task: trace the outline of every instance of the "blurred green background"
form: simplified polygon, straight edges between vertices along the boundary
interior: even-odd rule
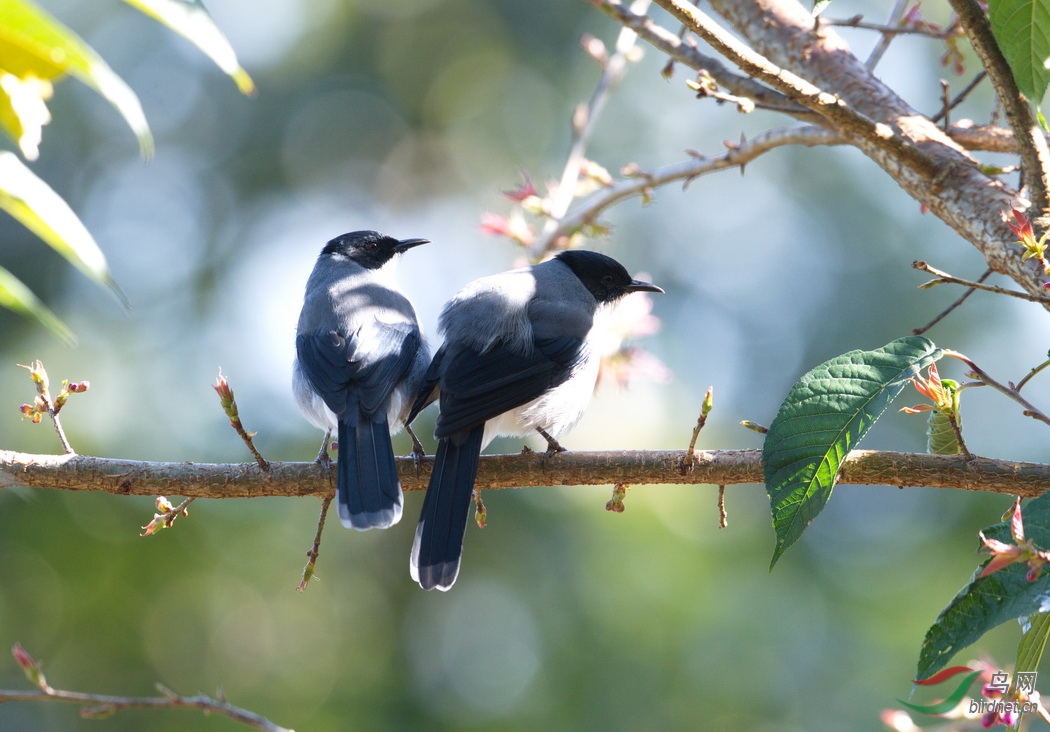
[[[222,688],[229,700],[297,730],[398,729],[880,729],[879,712],[908,693],[924,631],[977,565],[976,530],[997,520],[1010,499],[958,491],[843,486],[803,539],[768,573],[773,537],[762,485],[728,488],[729,528],[719,531],[715,487],[652,486],[632,489],[622,515],[604,511],[610,489],[561,487],[489,492],[489,528],[469,527],[462,575],[450,593],[423,593],[408,576],[408,553],[422,495],[408,494],[404,522],[389,531],[360,534],[329,524],[314,584],[295,593],[320,506],[314,498],[198,502],[171,532],[139,538],[154,509],[150,499],[15,489],[0,491],[0,651],[22,642],[58,688],[150,696],[157,681],[183,694]],[[45,6],[89,41],[139,94],[157,139],[156,158],[144,164],[123,122],[106,103],[72,81],[58,86],[36,171],[70,202],[97,238],[133,308],[127,313],[6,216],[0,220],[1,260],[74,327],[81,344],[68,350],[26,321],[0,311],[0,448],[56,453],[53,431],[21,420],[17,407],[34,395],[21,363],[42,358],[53,380],[91,380],[91,391],[72,400],[62,419],[79,453],[150,460],[247,461],[210,388],[220,366],[230,379],[246,424],[269,459],[311,460],[321,436],[296,413],[289,387],[295,321],[306,277],[324,241],[362,227],[434,241],[404,259],[399,276],[431,335],[442,303],[470,279],[513,266],[519,252],[478,230],[482,213],[511,208],[501,196],[526,171],[538,183],[561,175],[573,106],[589,97],[599,70],[578,44],[585,32],[612,43],[619,28],[585,2],[469,0],[292,0],[215,2],[210,8],[260,89],[249,99],[188,44],[117,1],[49,0]],[[562,441],[571,449],[685,448],[707,386],[717,399],[701,448],[759,447],[740,419],[769,424],[789,386],[809,367],[852,348],[876,348],[924,323],[961,293],[944,287],[920,292],[914,258],[970,278],[985,270],[982,258],[852,149],[777,150],[747,167],[658,192],[652,206],[629,201],[610,214],[612,236],[592,244],[667,290],[653,301],[663,330],[639,342],[671,370],[671,380],[602,386],[586,418]],[[695,100],[681,68],[669,83],[658,75],[666,60],[649,48],[610,100],[588,154],[613,172],[633,161],[645,170],[786,122]],[[1044,310],[980,294],[930,334],[938,344],[965,352],[1000,380],[1018,380],[1047,353]],[[73,706],[0,704],[1,730],[230,730],[237,724],[191,711],[125,712],[102,721],[80,721]],[[972,389],[963,400],[970,449],[1003,459],[1047,460],[1046,433],[998,396]],[[937,63],[943,49],[928,41],[900,39],[880,68],[881,76],[927,114],[939,108],[939,77],[965,84]],[[924,418],[886,414],[864,447],[920,451],[924,448]],[[1009,666],[1019,630],[1005,625],[955,660],[984,656]],[[0,655],[0,688],[26,688],[20,669]],[[982,88],[957,115],[986,119],[990,93]],[[835,16],[884,13],[883,4],[841,1]],[[1046,406],[1050,393],[1045,378],[1030,385],[1029,399]],[[856,33],[847,37],[863,56],[874,39]],[[431,449],[429,411],[417,430]],[[521,442],[503,441],[492,449],[517,451]],[[921,401],[907,392],[896,407]]]

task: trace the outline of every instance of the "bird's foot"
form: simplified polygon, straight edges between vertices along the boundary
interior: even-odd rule
[[[542,465],[546,463],[546,461],[558,453],[567,451],[557,440],[544,430],[541,428],[537,428],[537,432],[548,442],[548,448],[543,454],[541,461]]]
[[[314,462],[321,466],[326,473],[330,473],[332,462],[329,452],[329,448],[331,433],[330,429],[326,433],[316,458]]]
[[[405,428],[412,440],[413,446],[411,453],[414,465],[416,476],[419,476],[423,459],[426,457],[426,451],[412,429],[406,423]]]

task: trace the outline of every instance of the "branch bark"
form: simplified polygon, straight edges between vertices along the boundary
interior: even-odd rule
[[[742,3],[731,0],[713,0],[712,6],[750,46],[745,46],[695,6],[682,0],[655,1],[737,67],[806,110],[805,115],[789,114],[812,124],[817,116],[819,124],[838,133],[874,161],[908,193],[980,251],[992,269],[1013,278],[1027,293],[1041,294],[1041,280],[1034,266],[1022,262],[1012,234],[1000,214],[1013,208],[1026,209],[1029,203],[1003,182],[983,172],[975,159],[930,119],[911,107],[855,57],[834,29],[816,24],[812,15],[796,0],[758,0]],[[642,39],[664,49],[671,44],[666,30],[660,33],[650,19],[633,16],[618,0],[593,0],[604,12],[635,29]],[[678,51],[676,60],[692,64],[689,54]]]
[[[267,472],[254,463],[222,464],[149,462],[71,455],[37,455],[0,450],[0,488],[18,486],[55,489],[100,491],[120,495],[170,495],[207,498],[326,496],[334,489],[327,475],[314,463],[271,463]],[[564,452],[544,461],[539,453],[488,455],[481,457],[476,487],[484,489],[536,486],[696,484],[726,485],[764,482],[760,450],[697,451],[691,470],[680,473],[683,450],[645,451]],[[1050,465],[977,458],[969,463],[960,456],[855,450],[847,458],[840,473],[839,484],[886,485],[964,489],[1034,497],[1050,488]],[[408,491],[425,490],[434,459],[424,458],[418,476],[412,458],[397,458],[402,487]]]

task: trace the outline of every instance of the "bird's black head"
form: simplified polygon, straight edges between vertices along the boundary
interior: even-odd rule
[[[425,239],[411,239],[399,240],[372,230],[365,230],[343,234],[329,241],[322,251],[322,255],[341,255],[368,269],[379,269],[395,256],[416,246],[429,242]]]
[[[558,254],[556,259],[568,265],[599,303],[611,303],[629,293],[638,291],[665,292],[660,288],[652,284],[632,279],[626,269],[614,259],[596,252],[581,250],[569,250]]]

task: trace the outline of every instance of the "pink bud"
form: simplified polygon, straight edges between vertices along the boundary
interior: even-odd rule
[[[20,667],[25,670],[28,670],[36,668],[36,663],[30,655],[25,650],[20,643],[15,643],[12,649],[12,655]]]

